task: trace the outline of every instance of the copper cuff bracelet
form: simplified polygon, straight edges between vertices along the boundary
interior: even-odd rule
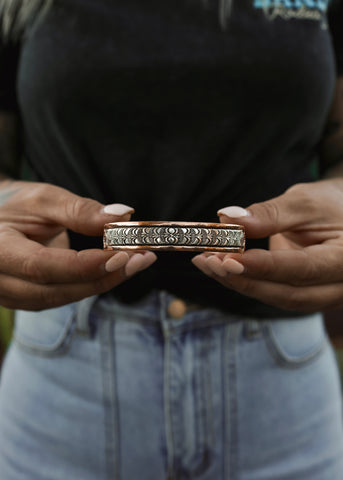
[[[243,253],[245,246],[245,234],[244,227],[237,225],[215,223],[193,222],[147,221],[139,222],[123,222],[109,223],[104,226],[104,234],[103,241],[104,249],[111,250],[159,250],[170,251],[174,250],[181,251],[211,251],[229,253]]]

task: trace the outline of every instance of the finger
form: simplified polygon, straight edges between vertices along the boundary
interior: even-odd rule
[[[343,304],[343,283],[339,283],[328,285],[323,285],[300,287],[243,277],[231,275],[224,278],[214,275],[213,278],[223,285],[241,294],[255,299],[261,302],[281,309],[297,311],[306,313],[321,311],[329,309],[341,307]]]
[[[27,310],[39,310],[56,307],[77,301],[87,297],[104,293],[114,288],[135,274],[151,265],[156,260],[156,256],[150,252],[145,252],[139,257],[144,257],[145,261],[140,263],[136,262],[134,269],[132,266],[128,273],[124,267],[118,269],[112,273],[108,273],[97,279],[89,282],[61,284],[48,284],[40,285],[18,278],[0,274],[0,304],[8,308],[22,309]],[[131,258],[135,257],[135,253]]]
[[[132,256],[127,263],[124,270],[126,275],[129,277],[139,271],[143,270],[147,268],[156,261],[157,257],[153,252],[149,251],[144,251],[146,252],[137,253]]]
[[[15,230],[8,230],[6,234],[0,235],[0,258],[1,272],[40,284],[84,282],[97,280],[107,273],[112,272],[127,264],[127,277],[151,265],[157,258],[154,253],[147,251],[137,253],[120,251],[93,249],[80,251],[58,248],[48,248],[27,238]],[[15,244],[15,249],[11,246]]]
[[[0,257],[1,273],[6,274],[41,284],[56,283],[61,283],[84,282],[95,280],[105,275],[105,267],[106,263],[111,257],[115,256],[122,266],[129,260],[129,255],[123,252],[104,251],[99,249],[84,250],[79,252],[71,249],[55,248],[49,248],[26,238],[23,234],[14,230],[9,230],[5,233],[0,234]]]
[[[268,237],[275,234],[291,230],[302,229],[307,229],[309,222],[309,218],[311,223],[316,222],[324,223],[329,229],[331,220],[326,208],[324,208],[319,194],[322,188],[318,181],[316,185],[310,184],[299,184],[295,185],[279,196],[267,201],[251,205],[246,209],[235,206],[231,206],[220,209],[218,213],[221,223],[237,223],[242,224],[245,228],[247,236],[251,238],[259,238]]]
[[[210,265],[207,265],[206,260],[207,257],[206,254],[199,254],[201,255],[197,255],[191,259],[192,263],[200,270],[205,274],[209,276],[210,277],[212,276],[214,272]]]
[[[343,281],[343,249],[341,246],[325,245],[316,245],[299,250],[269,250],[255,249],[249,250],[240,256],[227,255],[215,261],[221,264],[221,269],[227,272],[235,275],[240,274],[251,278],[255,278],[292,285],[321,285],[329,283],[338,283]],[[207,262],[211,262],[211,257],[208,257]]]
[[[278,234],[271,236],[269,239],[269,249],[272,250],[278,250],[295,249],[299,249],[303,248],[303,245],[301,246],[298,244],[289,239],[288,235],[282,234]]]
[[[234,290],[238,293],[255,299],[261,302],[281,309],[305,312],[311,312],[322,311],[343,306],[343,283],[339,283],[328,285],[322,285],[301,287],[250,278],[238,275],[219,275],[212,269],[204,256],[198,255],[192,259],[192,262],[204,273],[227,288]]]
[[[70,247],[70,240],[68,234],[66,230],[63,230],[62,232],[53,237],[46,240],[47,241],[39,242],[41,243],[45,246],[51,248],[55,247],[56,248],[62,248],[69,249]]]
[[[120,269],[115,272],[104,276],[94,281],[74,284],[42,285],[35,284],[18,278],[0,275],[1,283],[0,302],[3,307],[27,310],[40,310],[59,306],[78,301],[86,297],[103,293],[115,287],[124,281],[126,278]]]
[[[239,274],[243,273],[245,268],[240,261],[242,254],[227,254],[219,252],[205,252],[192,258],[192,262],[205,273],[210,276],[214,273],[220,276],[225,276],[229,273],[227,269],[223,262],[229,258],[231,261],[230,266],[235,271],[230,273],[234,273]],[[236,255],[239,261],[234,260]]]
[[[298,250],[274,250],[270,251],[259,249],[252,249],[247,251],[243,254],[210,254],[197,256],[204,258],[204,261],[195,260],[199,266],[203,266],[203,271],[209,275],[213,272],[217,275],[224,277],[228,274],[241,275],[246,277],[262,279],[280,283],[284,283],[295,286],[300,285],[321,285],[329,283],[335,283],[343,281],[343,250],[341,246],[336,246],[332,245],[317,245]],[[205,272],[207,266],[208,271]]]
[[[104,223],[129,220],[130,216],[134,211],[133,207],[118,203],[105,206],[95,200],[76,195],[63,188],[48,184],[32,183],[31,189],[27,187],[18,190],[17,194],[11,197],[11,202],[7,206],[14,205],[19,198],[21,207],[26,214],[23,219],[25,223],[29,222],[31,217],[33,218],[37,215],[47,223],[54,223],[65,227],[76,232],[88,235],[102,235]]]

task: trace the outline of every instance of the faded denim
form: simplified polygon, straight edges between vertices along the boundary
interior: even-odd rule
[[[156,292],[133,306],[121,304],[108,297],[92,298],[60,308],[36,313],[18,311],[14,339],[5,361],[0,386],[0,480],[343,480],[343,441],[339,376],[332,349],[326,336],[321,316],[315,315],[297,319],[266,321],[228,315],[218,311],[190,309],[182,319],[169,318],[167,308],[173,297],[165,292]]]

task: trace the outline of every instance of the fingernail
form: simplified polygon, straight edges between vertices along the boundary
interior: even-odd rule
[[[222,261],[216,256],[214,255],[207,257],[206,262],[207,266],[217,275],[223,277],[227,275],[227,271],[225,269],[222,264]]]
[[[106,262],[105,267],[105,271],[109,273],[113,272],[119,269],[125,265],[129,259],[128,253],[124,252],[119,252],[115,254]]]
[[[201,254],[192,258],[192,260],[191,260],[194,265],[205,274],[209,276],[211,276],[213,273],[211,269],[206,265],[206,258],[202,255]]]
[[[235,260],[230,258],[229,258],[225,260],[224,260],[222,264],[225,270],[229,273],[239,275],[244,273],[245,269],[245,268],[242,264]]]
[[[142,270],[147,268],[155,262],[157,258],[155,254],[151,252],[147,252],[143,254],[135,254],[130,258],[125,267],[125,273],[127,276],[131,276],[136,273]]]
[[[106,205],[103,209],[103,213],[111,215],[124,216],[122,215],[134,213],[134,209],[131,207],[123,204],[117,203],[119,204],[114,204]]]
[[[218,210],[217,214],[220,215],[224,215],[233,218],[239,218],[249,216],[252,214],[247,210],[241,207],[237,206],[231,206]]]

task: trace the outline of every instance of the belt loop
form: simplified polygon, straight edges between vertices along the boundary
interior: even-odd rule
[[[158,293],[159,302],[160,318],[162,320],[164,320],[166,316],[166,312],[168,304],[168,295],[166,291],[162,290]]]
[[[167,315],[167,311],[168,303],[171,297],[166,291],[163,290],[159,292],[160,310],[160,324],[163,332],[164,338],[168,338],[169,336],[170,331],[171,327],[170,323],[168,320]]]
[[[98,297],[97,295],[95,296],[88,297],[78,302],[76,312],[76,332],[87,337],[91,338],[94,334],[94,328],[95,326],[91,324],[90,312],[94,304]]]

